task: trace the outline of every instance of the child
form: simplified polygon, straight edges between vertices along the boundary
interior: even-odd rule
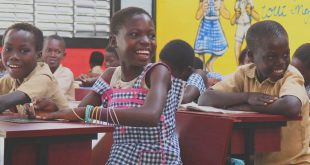
[[[199,69],[194,69],[193,64],[194,66],[194,60],[195,54],[192,47],[186,42],[182,40],[173,40],[167,43],[160,53],[160,60],[167,64],[170,68],[173,76],[181,79],[187,82],[182,101],[182,103],[188,103],[198,99],[201,94],[206,91],[206,87],[207,81],[206,74],[203,70]]]
[[[63,92],[66,97],[68,101],[70,101],[74,100],[75,96],[74,89],[74,76],[71,70],[68,68],[61,65],[61,61],[62,61],[66,54],[65,48],[66,48],[64,39],[61,37],[55,34],[55,35],[48,36],[44,41],[42,55],[43,53],[43,61],[48,64],[48,65],[50,69],[57,81],[62,92]]]
[[[72,111],[61,111],[52,113],[44,114],[44,107],[34,106],[35,109],[41,109],[41,118],[45,119],[54,118],[62,118],[72,120],[76,120],[84,116],[87,122],[91,117],[109,122],[116,122],[113,138],[114,143],[107,164],[181,164],[180,153],[178,139],[175,133],[175,115],[182,92],[182,80],[175,78],[171,79],[171,75],[168,68],[162,64],[148,64],[156,48],[155,27],[151,17],[146,11],[140,8],[132,7],[128,7],[117,12],[112,16],[110,27],[111,31],[110,40],[110,44],[116,51],[119,56],[121,62],[121,66],[107,69],[93,86],[93,91],[84,98],[78,108],[72,109]],[[102,105],[104,108],[89,106],[92,105],[97,106]],[[40,104],[39,99],[36,104]],[[97,116],[90,115],[91,113]]]
[[[97,51],[95,51],[91,53],[89,62],[91,69],[89,72],[89,75],[92,76],[98,76],[102,74],[103,72],[102,68],[101,68],[104,61],[104,57],[102,53]]]
[[[107,49],[106,47],[105,62],[106,68],[112,67],[116,67],[120,65],[119,58],[114,49],[115,48],[109,47]]]
[[[1,112],[9,108],[13,108],[17,105],[21,105],[25,103],[29,103],[33,97],[45,97],[54,101],[59,108],[64,108],[68,107],[68,104],[49,68],[48,65],[42,62],[38,62],[39,56],[40,58],[43,42],[43,34],[38,28],[30,24],[24,23],[16,23],[6,29],[4,33],[2,43],[3,47],[1,55],[2,57],[3,63],[9,74],[0,79],[0,112]],[[23,113],[23,106],[17,106],[17,110],[21,113]]]
[[[295,68],[289,65],[290,61],[290,52],[288,40],[288,35],[285,29],[278,23],[274,21],[262,21],[252,25],[247,32],[246,39],[249,57],[253,59],[253,64],[240,66],[236,72],[230,77],[218,83],[212,87],[215,90],[207,90],[198,100],[198,105],[205,105],[236,110],[253,111],[263,113],[276,114],[290,116],[302,115],[302,119],[297,121],[288,121],[287,126],[281,128],[281,152],[263,153],[256,154],[254,159],[256,165],[301,164],[310,164],[309,139],[309,133],[310,129],[309,120],[309,103],[304,86],[303,76]]]
[[[295,51],[295,52],[293,56],[291,64],[297,68],[301,73],[303,76],[304,77],[306,90],[308,94],[309,99],[310,97],[310,43],[306,43],[302,45]]]
[[[4,66],[1,58],[0,59],[0,78],[7,74],[7,72]]]
[[[252,62],[248,55],[248,51],[246,47],[245,49],[242,50],[238,58],[238,60],[239,66],[247,64],[252,63]]]

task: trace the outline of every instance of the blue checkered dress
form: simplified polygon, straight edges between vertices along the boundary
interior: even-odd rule
[[[181,98],[183,83],[181,79],[172,79],[172,86],[168,93],[167,100],[160,122],[156,127],[134,127],[119,125],[115,125],[115,129],[113,136],[114,143],[112,147],[109,159],[107,164],[120,165],[120,164],[129,165],[134,165],[138,164],[145,165],[151,165],[174,164],[172,165],[182,164],[180,156],[179,143],[175,131],[175,113],[177,110],[178,104]],[[93,88],[97,93],[102,95],[103,105],[105,107],[125,108],[130,107],[139,107],[143,105],[147,94],[147,90],[142,88],[142,82],[148,70],[158,64],[148,64],[135,82],[131,89],[112,89],[104,80],[99,78],[94,85]]]
[[[215,9],[215,7],[214,0],[210,0],[209,2],[208,9],[206,12],[206,14],[202,19],[198,30],[194,47],[195,53],[200,54],[210,54],[214,55],[219,56],[223,55],[226,51],[228,47],[228,43],[227,42],[220,23],[219,18],[218,12]]]
[[[186,83],[186,86],[190,86],[190,85],[194,86],[198,88],[200,94],[203,94],[207,89],[207,88],[203,79],[199,74],[195,73],[194,73],[192,74],[191,74]]]

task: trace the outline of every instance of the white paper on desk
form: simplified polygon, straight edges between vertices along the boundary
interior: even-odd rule
[[[235,111],[222,109],[209,106],[200,106],[197,104],[193,102],[190,103],[185,104],[181,104],[180,107],[183,108],[191,110],[206,112],[213,112],[226,114],[230,114],[245,113],[257,113],[255,112],[238,111]]]
[[[4,165],[4,146],[5,148],[4,143],[4,137],[0,137],[0,165]]]

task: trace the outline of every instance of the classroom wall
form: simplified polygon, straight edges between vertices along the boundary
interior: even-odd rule
[[[200,20],[195,20],[195,16],[200,0],[161,0],[156,2],[157,40],[157,60],[159,52],[166,43],[173,39],[182,39],[188,41],[193,47]],[[310,0],[254,0],[254,9],[259,13],[261,20],[276,20],[284,26],[288,32],[291,52],[291,56],[298,46],[306,42],[310,42]],[[229,74],[235,70],[237,66],[234,50],[235,44],[235,37],[236,25],[232,26],[229,20],[223,19],[221,16],[220,21],[228,43],[228,49],[223,56],[218,58],[215,62],[214,67],[215,71],[225,74]],[[235,0],[224,0],[225,7],[229,10],[231,17],[234,12]],[[209,55],[206,56],[208,59]]]

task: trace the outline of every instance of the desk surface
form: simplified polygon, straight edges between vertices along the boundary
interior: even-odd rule
[[[27,137],[46,136],[72,135],[79,134],[79,135],[84,134],[91,134],[101,132],[111,132],[115,129],[111,126],[103,125],[87,124],[80,122],[81,123],[75,122],[68,122],[46,123],[16,123],[0,121],[0,136],[7,138]]]
[[[208,115],[218,117],[222,117],[229,118],[233,119],[235,123],[242,122],[276,122],[294,120],[301,120],[301,118],[300,116],[294,117],[291,118],[286,116],[280,115],[263,114],[259,113],[245,113],[233,114],[229,114],[206,112],[202,112],[186,110],[179,110],[178,113],[189,113],[203,115]]]

